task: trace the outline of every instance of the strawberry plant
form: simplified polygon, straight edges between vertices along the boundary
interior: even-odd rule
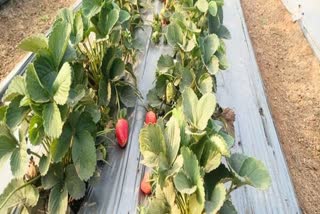
[[[133,37],[135,29],[141,25],[138,2],[126,1],[115,2],[102,0],[94,1],[84,0],[81,11],[74,12],[69,9],[62,9],[58,14],[48,38],[42,35],[32,36],[22,41],[20,46],[23,50],[35,53],[35,61],[29,64],[25,73],[21,76],[15,76],[2,99],[5,105],[1,107],[0,139],[0,164],[10,161],[11,170],[14,177],[0,196],[0,213],[6,213],[16,209],[20,212],[36,212],[41,208],[51,213],[65,213],[70,205],[84,196],[91,178],[95,175],[98,161],[106,162],[106,141],[95,140],[101,135],[112,130],[112,116],[116,113],[120,113],[120,107],[133,107],[136,97],[139,93],[135,86],[135,75],[132,69],[136,51],[135,42]],[[121,134],[121,147],[127,143],[128,133],[128,123],[121,122],[120,131],[117,125],[116,135]],[[118,4],[122,4],[122,10]]]
[[[224,111],[218,104],[215,97],[216,87],[216,73],[227,68],[226,51],[223,39],[228,39],[231,35],[223,23],[222,1],[214,0],[209,1],[205,0],[189,1],[174,0],[166,2],[159,16],[155,16],[153,23],[153,42],[159,42],[161,36],[173,49],[174,55],[162,55],[159,59],[157,65],[155,87],[149,91],[147,98],[150,106],[163,116],[156,124],[149,124],[141,130],[139,140],[140,148],[143,158],[142,163],[146,166],[152,168],[151,180],[153,192],[146,205],[141,209],[141,213],[180,213],[184,214],[219,213],[237,213],[231,201],[231,192],[244,185],[248,185],[261,189],[267,189],[272,181],[263,162],[239,153],[232,153],[233,139],[233,130],[223,116]]]

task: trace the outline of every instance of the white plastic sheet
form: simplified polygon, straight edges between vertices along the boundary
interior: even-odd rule
[[[302,29],[317,57],[320,59],[320,29],[319,25],[320,21],[320,1],[318,0],[282,0],[282,1],[288,10],[292,15],[294,19],[298,19]]]

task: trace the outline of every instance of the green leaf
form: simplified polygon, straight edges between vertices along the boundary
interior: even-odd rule
[[[103,78],[99,81],[98,97],[99,101],[99,105],[104,106],[102,105],[106,106],[108,105],[111,99],[112,93],[111,83]]]
[[[69,40],[71,31],[71,26],[69,22],[59,20],[55,22],[52,28],[52,31],[49,37],[49,49],[51,52],[54,64],[57,69],[59,68],[61,61],[63,58],[68,45]]]
[[[12,173],[16,178],[20,178],[23,177],[27,169],[28,165],[27,148],[27,146],[25,140],[24,140],[20,142],[19,147],[16,148],[13,152],[11,156],[10,163]]]
[[[164,203],[166,202],[160,199],[152,199],[149,204],[147,208],[146,214],[157,214],[170,213],[170,208]]]
[[[191,87],[194,81],[195,77],[194,71],[193,73],[190,69],[184,68],[183,67],[182,74],[182,79],[180,83],[179,88],[180,92],[183,92],[186,87]]]
[[[150,90],[149,91],[147,95],[148,104],[152,107],[157,107],[161,105],[162,101],[157,95],[157,91],[156,88],[154,88]]]
[[[82,9],[84,16],[88,17],[88,19],[89,19],[98,13],[99,13],[103,5],[104,1],[105,0],[83,0],[82,5]]]
[[[219,182],[223,183],[232,179],[233,177],[233,176],[230,171],[226,168],[224,164],[220,164],[220,166],[212,171],[208,173],[205,174],[204,179],[205,188],[206,194],[206,199],[209,200],[210,200],[210,196],[212,195],[213,190],[215,187]]]
[[[0,133],[0,168],[2,168],[2,166],[10,157],[13,151],[16,149],[17,145],[17,141],[11,137],[10,136],[2,135]]]
[[[8,106],[0,106],[0,122],[5,122],[5,118],[6,112],[8,108]]]
[[[211,58],[218,49],[220,44],[220,42],[219,37],[215,34],[211,34],[207,36],[201,41],[200,39],[200,48],[204,62],[206,63],[204,64],[209,64],[211,59]]]
[[[219,214],[237,214],[237,213],[236,209],[230,200],[226,200],[223,205],[219,211]]]
[[[75,136],[74,135],[72,150],[72,159],[79,177],[83,180],[87,181],[93,174],[95,170],[96,166],[96,154],[95,143],[93,138],[88,131],[80,131],[82,132],[77,132]]]
[[[50,166],[48,171],[46,175],[41,177],[41,181],[42,187],[46,190],[50,189],[54,186],[59,183],[63,180],[63,174],[64,172],[63,167],[61,163],[57,164],[53,164]]]
[[[22,97],[20,96],[15,98],[14,98],[9,105],[6,111],[6,121],[7,125],[11,128],[15,128],[17,126],[23,121],[30,110],[30,108],[28,107],[20,107],[20,102],[22,99]]]
[[[206,67],[208,71],[211,75],[215,75],[219,70],[220,62],[218,58],[214,55],[210,60],[208,64],[206,64]]]
[[[22,76],[17,76],[13,78],[8,87],[8,88],[3,96],[2,100],[5,101],[10,101],[17,97],[17,96],[21,95],[25,95],[26,93],[26,87],[25,78]]]
[[[130,19],[130,13],[125,10],[120,10],[118,22],[121,24],[122,24]]]
[[[149,125],[140,130],[139,140],[140,150],[143,156],[143,160],[142,163],[148,167],[152,167],[156,166],[159,162],[159,159],[160,153],[166,154],[165,153],[166,146],[164,136],[162,132],[161,127],[157,124],[153,125]]]
[[[200,100],[199,101],[194,91],[190,88],[186,88],[182,95],[183,99],[183,110],[186,117],[194,126],[200,130],[204,130],[206,128],[208,121],[211,117],[215,109],[216,105],[216,99],[213,93],[207,93],[200,98]]]
[[[174,178],[174,184],[176,188],[180,193],[185,194],[186,194],[190,195],[196,191],[197,187],[191,180],[190,182],[190,180],[185,173],[180,171]]]
[[[178,24],[174,23],[170,23],[167,29],[166,36],[168,43],[172,46],[176,46],[178,44],[183,44],[183,33],[181,28]]]
[[[76,131],[78,132],[87,131],[92,134],[94,134],[96,130],[96,125],[93,120],[92,116],[87,112],[82,112],[81,115],[80,115],[76,125]]]
[[[180,146],[180,130],[178,121],[173,117],[172,116],[168,122],[167,121],[165,132],[165,140],[167,148],[166,147],[167,154],[167,158],[170,165],[174,162],[177,156]]]
[[[102,12],[101,12],[99,17],[100,19],[98,23],[98,27],[103,36],[108,35],[112,30],[112,29],[117,22],[119,18],[119,9],[117,9],[115,8],[110,11],[108,8],[103,8]]]
[[[197,183],[200,178],[200,169],[196,155],[188,148],[187,147],[183,147],[181,148],[181,152],[183,159],[183,163],[184,161],[183,167],[184,171],[186,174],[190,179],[193,184],[197,184]]]
[[[54,103],[47,103],[49,104],[45,104],[43,111],[42,117],[44,122],[43,124],[45,133],[50,137],[54,138],[58,138],[61,134],[62,130],[63,122],[62,123],[60,112],[58,106]]]
[[[120,99],[121,101],[127,108],[134,107],[136,103],[136,93],[134,88],[128,85],[123,86],[119,87],[118,87]]]
[[[199,10],[200,11],[204,13],[206,13],[208,9],[208,4],[207,0],[197,0],[197,3],[196,1],[195,5]]]
[[[218,11],[217,2],[215,1],[210,1],[209,4],[208,8],[209,12],[212,16],[216,16]]]
[[[117,81],[118,80],[123,76],[125,69],[125,65],[123,61],[119,58],[116,58],[113,62],[110,72],[110,77],[113,81]]]
[[[53,97],[56,103],[60,105],[64,105],[66,102],[68,98],[71,84],[72,70],[70,65],[68,64],[70,63],[64,63],[57,76],[53,84],[53,91],[54,97]]]
[[[217,35],[221,38],[227,39],[231,39],[231,34],[229,30],[223,25],[221,25],[217,33]]]
[[[230,153],[228,145],[224,139],[224,138],[219,135],[215,134],[211,136],[210,135],[210,140],[214,145],[219,152],[224,156],[229,157],[230,155]]]
[[[81,14],[80,12],[77,12],[74,18],[74,22],[72,30],[70,37],[70,40],[72,44],[77,44],[83,40],[84,28],[82,19]]]
[[[25,51],[27,51],[35,53],[40,53],[38,52],[42,49],[47,49],[48,47],[48,39],[44,36],[46,35],[34,35],[22,40],[22,42],[17,46],[21,49]]]
[[[264,190],[268,188],[271,184],[271,179],[267,169],[266,168],[264,164],[260,161],[255,159],[256,158],[249,157],[239,153],[236,153],[231,155],[231,156],[228,160],[229,164],[232,168],[234,173],[238,177],[240,184],[247,184],[260,189]]]
[[[66,188],[66,187],[61,184],[57,184],[51,189],[49,197],[48,209],[49,213],[66,213],[68,204],[68,192]]]
[[[31,118],[29,128],[29,139],[31,143],[31,144],[35,145],[39,145],[42,141],[44,136],[45,136],[44,132],[43,121],[41,117],[37,115],[35,115]]]
[[[39,164],[39,171],[42,176],[46,175],[49,169],[50,164],[51,160],[51,156],[49,152],[47,156],[43,155],[42,156],[40,159]]]
[[[79,178],[75,168],[73,164],[71,164],[66,167],[66,177],[65,181],[68,192],[72,198],[76,199],[77,200],[81,198],[85,195],[86,187],[84,182]]]
[[[173,58],[169,55],[161,55],[157,63],[157,69],[160,73],[164,73],[168,71],[170,69],[174,67],[174,63]]]
[[[43,86],[36,72],[33,64],[29,64],[27,68],[26,75],[26,85],[27,91],[30,96],[31,99],[37,102],[41,103],[48,102],[49,100],[49,95],[45,88]]]
[[[6,187],[0,196],[0,213],[8,213],[8,212],[10,208],[18,206],[33,207],[37,204],[39,197],[39,193],[37,189],[32,185],[27,185],[17,191],[17,188],[21,187],[26,184],[25,183],[22,179],[18,179],[14,178],[16,179],[11,180],[9,184]]]
[[[189,199],[188,209],[190,213],[195,214],[201,214],[203,213],[204,205],[204,201],[199,201],[198,199],[198,195],[194,193],[194,194],[191,195]]]
[[[198,81],[198,86],[199,90],[202,94],[211,93],[213,88],[213,82],[212,77],[207,73],[205,73],[201,75]]]
[[[209,201],[206,201],[205,209],[207,214],[216,214],[220,209],[223,205],[226,198],[226,194],[227,194],[225,187],[223,183],[218,183],[215,187],[212,193],[211,197]]]
[[[62,8],[64,9],[59,10],[58,15],[57,14],[56,20],[59,20],[60,19],[69,23],[72,25],[73,25],[74,17],[74,15],[72,9],[66,8]]]
[[[55,140],[51,143],[50,152],[51,153],[53,162],[60,162],[67,152],[70,146],[72,137],[72,129],[69,123],[65,123],[63,127],[63,130],[61,136],[57,139]]]

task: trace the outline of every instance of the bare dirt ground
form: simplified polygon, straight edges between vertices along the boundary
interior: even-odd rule
[[[22,39],[32,34],[46,32],[52,23],[59,9],[70,6],[75,0],[10,0],[5,4],[0,7],[0,81],[14,68],[15,64],[21,60],[26,53],[18,49],[17,46]]]
[[[258,63],[262,76],[276,125],[290,170],[302,211],[309,214],[320,213],[320,105],[320,65],[318,60],[314,55],[309,45],[302,32],[298,23],[293,23],[291,17],[280,0],[241,0],[250,36],[252,40]]]

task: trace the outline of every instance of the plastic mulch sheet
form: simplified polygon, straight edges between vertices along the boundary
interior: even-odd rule
[[[299,22],[304,33],[315,53],[320,60],[320,29],[319,25],[320,21],[320,1],[318,0],[282,0],[282,1],[291,14],[293,15],[294,19],[300,20],[299,21]]]
[[[294,189],[271,116],[259,71],[245,23],[239,0],[227,0],[224,7],[224,22],[231,32],[232,39],[226,41],[227,51],[230,68],[220,73],[217,78],[218,84],[218,102],[224,107],[230,107],[235,111],[236,115],[235,129],[236,135],[235,151],[242,152],[256,157],[265,163],[272,179],[272,186],[266,191],[260,191],[247,186],[232,193],[232,200],[239,213],[253,213],[266,214],[275,213],[279,214],[296,213],[301,213],[295,194]],[[141,159],[138,139],[140,130],[143,125],[145,112],[146,94],[152,87],[154,83],[157,61],[161,54],[170,54],[170,47],[161,45],[155,45],[150,42],[151,32],[151,26],[146,26],[143,31],[139,31],[139,36],[145,48],[141,53],[135,67],[138,77],[138,86],[145,100],[137,100],[135,108],[129,113],[130,127],[130,135],[126,149],[121,149],[111,143],[108,152],[108,165],[101,166],[99,178],[92,180],[89,191],[80,209],[80,213],[123,214],[131,214],[138,213],[137,207],[145,200],[140,192],[140,182],[145,169],[140,163]],[[145,15],[145,19],[151,21],[153,12],[159,12],[160,2],[156,0],[154,4],[154,10]],[[1,175],[8,173],[1,171]],[[23,63],[19,69],[23,69]]]

